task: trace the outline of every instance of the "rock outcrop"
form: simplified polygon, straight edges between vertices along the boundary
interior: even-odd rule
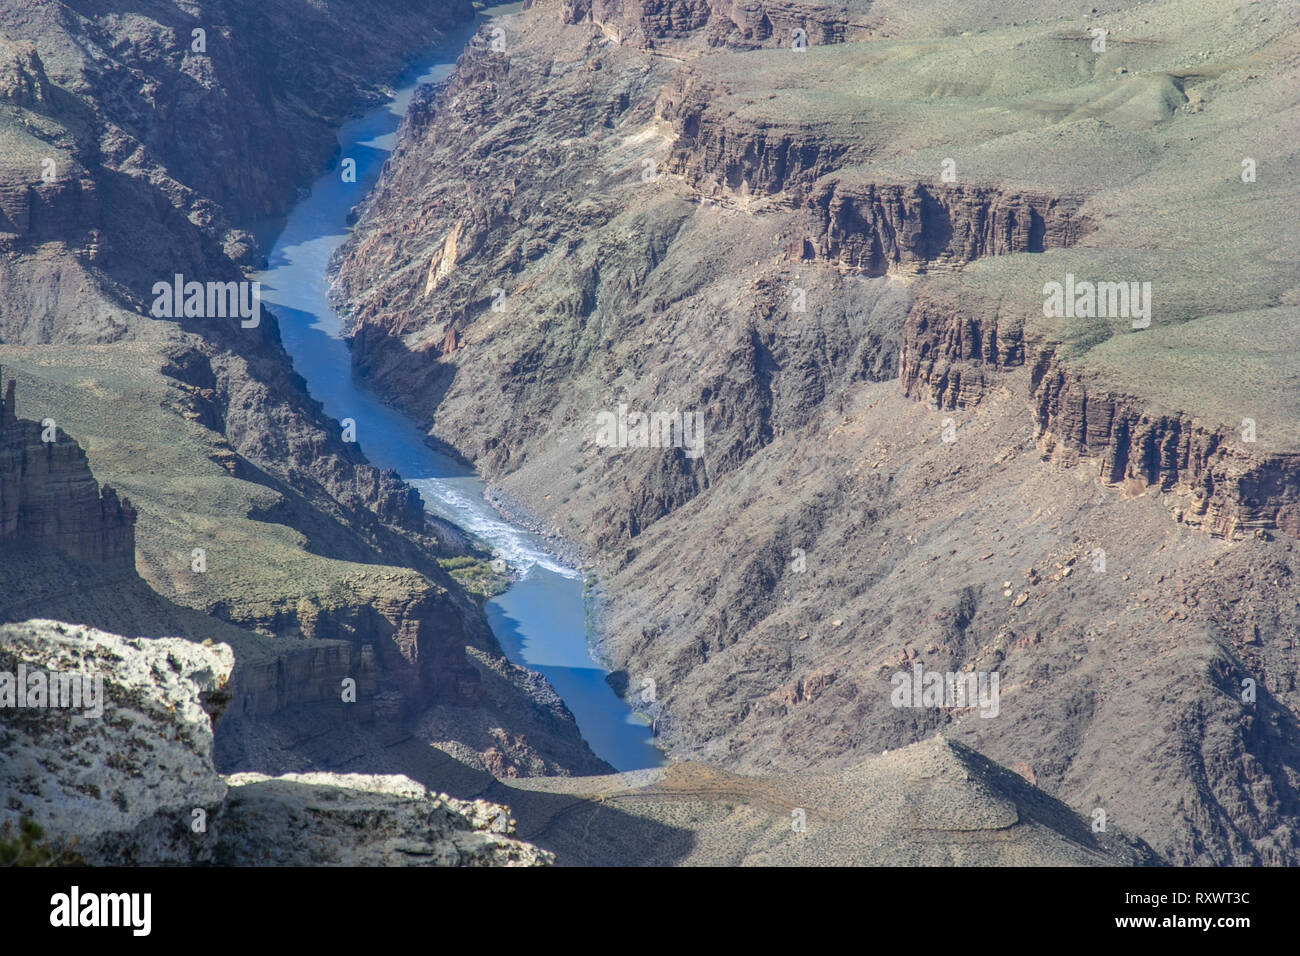
[[[899,359],[900,383],[904,394],[943,410],[973,410],[1008,371],[1030,365],[1028,402],[1043,454],[1065,465],[1087,460],[1101,482],[1138,495],[1153,487],[1169,497],[1168,508],[1176,519],[1216,536],[1234,539],[1256,532],[1279,532],[1295,538],[1300,534],[1300,454],[1257,444],[1253,432],[1252,404],[1242,405],[1243,422],[1212,423],[1165,400],[1156,402],[1105,380],[1061,356],[1068,349],[1041,336],[1018,309],[999,294],[943,282],[920,292],[903,328]],[[1275,321],[1291,321],[1283,313]]]
[[[15,382],[5,380],[0,366],[0,547],[15,540],[36,547],[54,549],[85,561],[134,567],[135,553],[134,529],[136,516],[128,500],[121,500],[111,487],[97,484],[82,448],[50,419],[43,423],[17,418],[15,410]]]
[[[1181,411],[1160,412],[1143,400],[1092,383],[1045,354],[1039,356],[1031,384],[1039,441],[1046,453],[1061,461],[1091,460],[1101,481],[1137,495],[1152,487],[1169,496],[1169,507],[1176,519],[1215,535],[1233,540],[1252,533],[1277,532],[1300,539],[1300,454],[1280,454],[1256,451],[1237,428],[1225,425],[1210,427]]]
[[[741,2],[737,0],[654,0],[644,3],[630,3],[625,0],[563,0],[563,21],[570,24],[591,23],[619,42],[631,42],[651,50],[701,35],[709,46],[727,46],[739,48],[791,47],[800,42],[805,46],[868,39],[871,33],[863,5],[850,2],[804,3],[773,0],[766,2]]]
[[[0,39],[0,97],[18,106],[29,108],[45,107],[51,101],[51,87],[42,62],[31,41],[21,40],[13,43],[7,39]]]
[[[0,183],[0,232],[13,241],[36,242],[89,236],[102,223],[102,211],[96,183],[88,178],[54,180],[47,185],[22,182]]]
[[[126,639],[89,628],[36,620],[0,628],[0,736],[6,759],[0,767],[0,789],[7,795],[0,822],[33,818],[56,844],[71,847],[90,865],[352,865],[513,866],[549,864],[551,855],[512,837],[513,823],[506,808],[481,801],[458,801],[399,776],[314,773],[270,777],[259,774],[219,775],[212,761],[212,725],[227,707],[234,656],[227,646],[176,639]],[[13,697],[19,673],[32,685],[36,676],[71,678],[96,686],[96,707],[67,707],[18,705]]]
[[[904,395],[947,410],[973,407],[980,402],[995,371],[1024,363],[1024,344],[1020,329],[1000,330],[996,316],[989,313],[986,300],[969,298],[955,284],[931,284],[919,291],[903,327],[899,352],[899,382]]]
[[[833,128],[807,128],[793,124],[758,122],[716,104],[722,94],[731,92],[726,81],[684,65],[659,95],[655,107],[657,117],[672,125],[674,138],[662,171],[680,176],[704,195],[774,196],[788,189],[809,189],[815,181],[856,158],[853,140]]]
[[[878,276],[898,267],[918,273],[959,267],[982,257],[1030,253],[1074,245],[1090,226],[1078,216],[1078,202],[1042,195],[1009,193],[990,187],[877,185],[830,178],[809,192],[803,211],[802,259],[828,262]]]
[[[226,778],[229,788],[220,823],[218,862],[228,865],[327,866],[544,866],[554,862],[553,854],[512,837],[515,829],[508,808],[481,800],[465,801],[434,793],[405,776],[313,773],[269,777],[257,774],[237,774]]]

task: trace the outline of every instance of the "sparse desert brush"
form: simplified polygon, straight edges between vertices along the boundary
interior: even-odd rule
[[[75,840],[65,845],[58,841],[47,841],[43,828],[28,816],[19,820],[18,833],[14,833],[12,823],[7,821],[0,828],[0,866],[28,866],[32,867],[71,866],[83,866],[85,861],[74,851]]]

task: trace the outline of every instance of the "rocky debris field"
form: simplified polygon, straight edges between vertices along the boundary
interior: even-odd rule
[[[703,763],[677,762],[665,769],[597,778],[534,777],[510,782],[491,792],[495,799],[509,799],[526,838],[554,848],[561,865],[646,865],[847,866],[1149,866],[1161,862],[1149,847],[1112,829],[1098,831],[1090,817],[1081,816],[1009,771],[940,735],[894,751],[884,752],[836,773],[739,775]]]

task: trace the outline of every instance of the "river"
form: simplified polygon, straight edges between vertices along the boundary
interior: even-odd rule
[[[328,302],[327,264],[332,252],[348,238],[347,212],[371,190],[394,143],[396,129],[417,85],[446,78],[469,37],[487,19],[519,10],[517,3],[494,8],[454,34],[398,81],[395,99],[345,124],[339,132],[340,158],[356,160],[356,182],[344,182],[339,167],[322,175],[279,226],[268,256],[268,269],[256,277],[262,284],[262,300],[278,316],[284,344],[312,394],[335,419],[354,419],[358,444],[373,464],[396,470],[421,493],[427,509],[458,526],[507,562],[514,578],[507,591],[486,603],[487,620],[509,659],[543,673],[573,712],[583,736],[596,754],[621,771],[657,766],[663,761],[648,728],[612,690],[590,652],[589,627],[584,607],[582,574],[556,557],[538,536],[502,518],[484,497],[484,484],[474,472],[432,449],[419,428],[355,380],[338,316]]]

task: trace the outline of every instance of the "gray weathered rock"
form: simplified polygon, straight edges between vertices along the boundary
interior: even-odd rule
[[[247,772],[226,778],[231,788],[224,810],[219,847],[220,862],[237,864],[385,866],[404,865],[448,866],[543,865],[554,861],[550,853],[509,837],[513,824],[503,807],[480,800],[464,801],[433,793],[406,776],[320,773],[290,774],[274,778]]]
[[[80,708],[12,706],[0,696],[0,748],[7,757],[0,767],[0,824],[32,816],[51,839],[72,848],[89,864],[350,865],[546,865],[553,856],[510,837],[514,827],[507,809],[494,804],[453,800],[402,776],[316,773],[273,778],[258,774],[218,775],[212,760],[212,721],[224,709],[234,656],[229,647],[174,638],[127,639],[82,626],[37,620],[0,627],[0,695],[11,688],[21,672],[83,676],[103,687]]]
[[[235,659],[227,645],[205,646],[181,639],[126,639],[81,626],[38,620],[0,627],[0,671],[16,673],[21,662],[30,670],[82,675],[102,682],[103,716],[96,717],[60,708],[5,708],[0,711],[0,747],[7,756],[0,771],[0,789],[6,794],[0,819],[15,821],[29,814],[55,839],[76,840],[78,852],[90,863],[183,863],[206,859],[205,843],[189,830],[193,810],[218,811],[228,789],[211,761],[212,727],[204,705],[217,708]]]

